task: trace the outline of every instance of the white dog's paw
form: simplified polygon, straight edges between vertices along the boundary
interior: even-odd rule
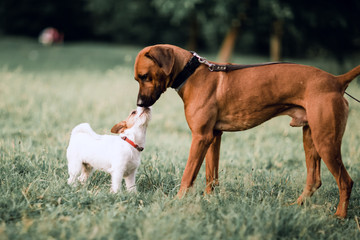
[[[115,194],[119,192],[119,187],[111,187],[110,192],[110,193]]]
[[[133,193],[137,193],[137,190],[136,185],[134,185],[132,186],[128,188],[127,187],[127,191]]]
[[[72,177],[69,177],[67,181],[68,185],[73,186],[71,187],[75,187],[77,183],[76,182],[76,178]]]
[[[85,184],[87,180],[87,176],[81,175],[78,177],[78,181],[83,185]]]

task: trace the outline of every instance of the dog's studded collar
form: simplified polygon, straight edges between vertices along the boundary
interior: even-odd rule
[[[120,137],[125,141],[128,142],[128,143],[140,152],[144,150],[144,148],[139,146],[125,136],[122,136],[124,137]]]
[[[186,81],[195,71],[200,65],[201,64],[197,56],[192,52],[193,56],[185,66],[183,70],[179,73],[172,84],[171,88],[173,88],[177,91],[179,91]]]

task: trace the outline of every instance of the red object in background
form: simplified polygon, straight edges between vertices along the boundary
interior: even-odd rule
[[[39,43],[40,43],[47,46],[54,44],[56,44],[63,43],[64,35],[57,30],[58,29],[51,27],[47,27],[49,28],[46,28],[40,33],[39,38]]]

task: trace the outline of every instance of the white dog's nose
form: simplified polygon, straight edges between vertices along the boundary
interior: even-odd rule
[[[142,113],[148,111],[149,111],[152,109],[147,107],[142,107],[138,106],[136,110],[137,110],[137,112],[141,114]]]
[[[139,106],[138,106],[136,110],[137,112],[141,114],[144,110],[144,108]]]

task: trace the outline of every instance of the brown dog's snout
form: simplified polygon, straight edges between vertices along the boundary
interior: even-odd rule
[[[142,107],[149,107],[148,103],[147,102],[149,101],[146,101],[144,96],[141,96],[139,93],[137,101],[137,106]]]
[[[137,106],[142,107],[149,107],[151,106],[157,101],[161,94],[156,94],[156,95],[154,98],[151,94],[151,96],[140,95],[139,93],[137,101]]]

